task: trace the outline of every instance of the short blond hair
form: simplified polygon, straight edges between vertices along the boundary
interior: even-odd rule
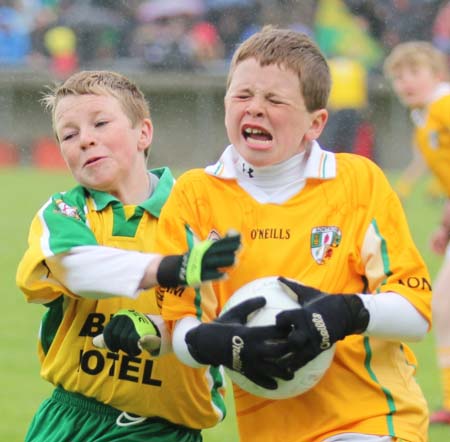
[[[397,45],[386,58],[384,62],[383,69],[385,76],[389,78],[393,77],[398,69],[405,67],[409,67],[428,66],[435,74],[443,79],[448,79],[449,74],[448,63],[445,54],[430,43],[426,41],[409,41]]]
[[[77,96],[82,95],[109,95],[115,97],[119,102],[123,110],[130,120],[133,127],[139,122],[146,118],[150,118],[150,109],[143,93],[135,83],[123,75],[116,72],[103,70],[94,70],[90,71],[81,71],[72,75],[61,84],[48,89],[41,101],[45,107],[51,111],[53,128],[55,129],[55,113],[56,107],[60,99],[64,97],[73,95]]]
[[[330,91],[331,83],[330,70],[325,57],[315,43],[305,34],[287,29],[279,29],[269,25],[252,35],[237,48],[232,58],[227,83],[227,90],[231,82],[234,71],[239,63],[250,58],[254,58],[263,66],[275,64],[291,70],[298,75],[302,95],[309,113],[326,107]]]

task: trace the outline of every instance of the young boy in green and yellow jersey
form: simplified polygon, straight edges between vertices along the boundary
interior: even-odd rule
[[[69,191],[56,193],[41,207],[32,222],[29,234],[29,246],[18,267],[17,282],[29,302],[47,306],[39,334],[39,353],[42,377],[56,387],[51,398],[45,400],[35,415],[25,440],[36,442],[138,441],[197,442],[201,440],[200,429],[213,426],[223,418],[223,403],[215,399],[222,385],[213,382],[209,391],[192,391],[190,384],[190,369],[179,362],[169,351],[164,322],[160,317],[139,315],[135,310],[157,315],[159,311],[153,287],[157,284],[173,287],[188,285],[198,286],[202,281],[224,277],[226,268],[234,263],[235,253],[240,243],[239,234],[214,242],[203,242],[185,253],[166,256],[154,253],[158,218],[174,183],[170,170],[166,168],[147,170],[146,155],[152,140],[153,130],[148,104],[139,88],[125,76],[109,71],[83,71],[73,75],[47,95],[44,101],[52,111],[53,127],[64,158],[78,185]],[[92,337],[102,332],[112,314],[126,308],[124,327],[133,321],[142,325],[142,330],[163,340],[161,356],[153,359],[148,352],[133,356],[97,348],[93,345]]]

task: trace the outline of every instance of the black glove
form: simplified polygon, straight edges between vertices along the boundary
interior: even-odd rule
[[[133,357],[140,354],[143,349],[154,355],[158,355],[161,342],[160,334],[157,326],[145,315],[134,310],[128,310],[124,309],[118,311],[111,319],[109,323],[105,326],[103,333],[103,340],[97,336],[94,339],[94,345],[101,347],[105,347],[114,352],[121,350]]]
[[[267,389],[276,389],[278,384],[274,378],[289,380],[293,378],[292,372],[287,368],[279,367],[277,360],[289,352],[286,332],[274,326],[260,326],[250,327],[245,325],[249,315],[265,305],[265,298],[257,297],[243,302],[237,305],[212,322],[201,324],[188,332],[185,339],[189,350],[194,359],[200,363],[216,366],[223,365],[242,374],[255,383]]]
[[[282,277],[278,278],[283,288],[291,295],[295,296],[303,308],[283,311],[277,315],[276,325],[286,330],[291,329],[288,339],[293,352],[279,361],[280,365],[295,371],[313,359],[319,354],[333,345],[336,341],[344,339],[347,335],[363,333],[366,329],[369,321],[369,313],[359,296],[354,294],[326,294],[314,288],[302,285],[294,281]]]
[[[170,255],[163,258],[159,266],[157,273],[157,280],[160,285],[166,287],[176,287],[181,285],[188,286],[197,287],[204,281],[222,279],[225,275],[225,271],[219,268],[230,267],[235,263],[236,253],[241,244],[241,238],[239,233],[233,231],[228,233],[224,238],[216,240],[206,240],[195,244],[191,250],[183,255]]]

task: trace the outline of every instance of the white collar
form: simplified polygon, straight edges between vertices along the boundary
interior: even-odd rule
[[[314,142],[310,149],[280,164],[259,168],[254,168],[241,157],[233,145],[228,146],[217,163],[206,168],[206,173],[210,174],[222,179],[234,180],[251,196],[260,203],[282,204],[301,191],[305,185],[307,178],[324,179],[333,179],[336,175],[336,163],[334,153],[322,150],[317,142]],[[249,167],[253,168],[251,172],[252,176],[248,176]]]
[[[327,179],[331,179],[336,177],[336,161],[334,153],[323,150],[315,140],[310,149],[305,153],[306,157],[306,163],[304,171],[304,178]],[[240,157],[237,151],[233,145],[229,145],[224,151],[219,159],[216,163],[205,168],[206,173],[222,179],[237,179],[237,168],[240,167]]]
[[[429,105],[434,102],[446,95],[450,95],[450,83],[446,82],[443,82],[438,84],[438,85],[432,94],[428,103],[426,107],[422,108],[412,109],[410,113],[411,120],[412,120],[415,126],[423,126],[425,123]]]

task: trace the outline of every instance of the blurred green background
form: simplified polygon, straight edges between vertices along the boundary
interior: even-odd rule
[[[40,318],[44,310],[41,306],[27,304],[22,295],[15,285],[15,275],[17,263],[25,250],[29,225],[34,214],[52,193],[69,189],[74,183],[72,177],[63,172],[50,172],[24,168],[2,169],[0,174],[1,206],[0,230],[1,234],[0,260],[1,266],[0,290],[3,301],[0,325],[1,346],[0,367],[0,389],[1,393],[0,406],[0,441],[17,442],[23,441],[29,423],[40,402],[51,392],[52,388],[39,377],[39,369],[36,351],[36,342]],[[439,220],[443,201],[428,198],[425,189],[425,182],[421,181],[412,195],[404,204],[413,236],[429,267],[432,277],[434,277],[442,259],[429,252],[428,239],[433,228]],[[435,358],[433,334],[431,332],[425,340],[412,346],[419,360],[417,377],[432,410],[439,406],[441,398],[439,379]],[[238,438],[231,395],[227,395],[230,408],[227,419],[216,428],[204,432],[204,442],[237,442]],[[446,442],[450,440],[450,427],[438,427],[430,429],[430,442]],[[396,174],[388,174],[393,179]]]

